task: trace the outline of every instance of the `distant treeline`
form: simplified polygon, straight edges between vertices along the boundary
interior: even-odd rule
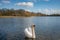
[[[57,14],[47,15],[39,12],[39,13],[32,12],[26,11],[23,9],[16,10],[12,9],[8,9],[4,8],[2,9],[0,9],[0,16],[60,16],[60,14]]]

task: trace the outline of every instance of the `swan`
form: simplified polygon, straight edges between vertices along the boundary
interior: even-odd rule
[[[35,34],[35,30],[33,29],[35,29],[35,25],[30,26],[32,27],[25,28],[24,32],[26,37],[29,38],[36,38]]]

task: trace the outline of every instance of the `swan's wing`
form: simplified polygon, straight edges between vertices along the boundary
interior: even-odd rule
[[[28,27],[28,31],[32,34],[32,31],[31,27]]]
[[[33,37],[32,36],[32,35],[28,30],[28,28],[26,28],[24,32],[25,32],[25,36],[29,38]]]
[[[25,32],[25,36],[29,38],[32,38],[32,29],[29,27],[24,29],[26,30],[23,32]],[[35,38],[35,33],[34,36],[33,38]]]

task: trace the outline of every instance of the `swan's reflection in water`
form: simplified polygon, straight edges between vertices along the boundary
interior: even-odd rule
[[[25,38],[25,40],[35,40],[35,37],[34,39],[32,38]]]

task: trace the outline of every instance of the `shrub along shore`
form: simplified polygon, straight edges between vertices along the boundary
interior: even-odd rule
[[[60,16],[60,14],[56,13],[58,14],[54,13],[56,14],[51,14],[49,15],[38,12],[36,13],[34,12],[30,12],[23,9],[16,10],[12,9],[8,9],[4,8],[6,9],[0,9],[0,17],[18,17],[16,16],[21,17],[25,17],[38,16]]]

